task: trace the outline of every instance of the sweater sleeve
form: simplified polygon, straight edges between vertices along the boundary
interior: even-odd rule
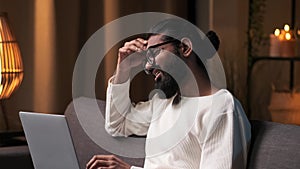
[[[132,165],[130,169],[142,169],[144,168],[133,166]]]
[[[130,80],[122,84],[112,84],[111,81],[114,77],[112,77],[109,82],[107,91],[106,106],[106,112],[105,127],[107,132],[113,136],[124,136],[126,137],[133,134],[138,135],[146,135],[149,127],[152,115],[152,101],[141,102],[134,106],[132,104],[129,96],[129,92]]]
[[[218,118],[213,122],[216,126],[212,128],[211,127],[204,138],[204,141],[202,145],[202,152],[201,156],[200,169],[231,169],[232,167],[232,153],[233,148],[232,125],[230,118],[226,115],[221,115],[220,117],[216,117]]]
[[[202,145],[202,151],[200,165],[200,169],[243,169],[246,167],[247,151],[247,145],[250,140],[250,136],[248,135],[251,131],[246,116],[240,116],[244,114],[243,110],[235,111],[235,104],[232,98],[225,102],[224,106],[220,109],[218,115],[208,121],[209,124],[206,130],[206,135],[202,136],[203,140]]]

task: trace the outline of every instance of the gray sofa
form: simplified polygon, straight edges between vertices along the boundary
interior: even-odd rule
[[[300,126],[283,124],[271,122],[251,120],[252,130],[252,141],[248,157],[248,169],[300,169]],[[65,112],[73,141],[76,151],[77,156],[79,161],[80,167],[84,169],[86,164],[93,155],[98,154],[111,154],[100,147],[91,140],[84,131],[77,118],[74,107],[74,102],[70,103]],[[0,147],[0,169],[33,169],[27,146],[15,147]],[[83,98],[78,98],[81,108],[79,113],[86,113],[90,111],[89,106],[91,99]],[[143,158],[135,159],[136,158],[119,157],[121,158],[130,164],[138,166],[143,166]],[[104,112],[105,108],[105,102],[98,99],[97,103],[101,111]]]
[[[0,168],[3,169],[33,169],[33,166],[31,158],[28,147],[27,145],[17,145],[19,146],[14,146],[0,147]]]
[[[261,121],[256,121],[251,121],[252,129],[252,141],[248,157],[248,169],[300,169],[300,126],[283,124],[271,122]],[[85,168],[85,165],[91,157],[95,154],[111,154],[101,148],[97,145],[89,138],[81,127],[79,123],[74,109],[74,105],[71,103],[66,109],[65,113],[74,143],[76,151],[81,168]],[[120,157],[129,163],[133,165],[139,166],[143,166],[143,159],[137,159]],[[105,101],[98,100],[97,102],[101,112],[105,112]],[[88,105],[89,99],[80,98],[80,103]],[[85,109],[80,109],[84,112],[79,113],[86,113],[83,111],[89,111],[87,106]]]

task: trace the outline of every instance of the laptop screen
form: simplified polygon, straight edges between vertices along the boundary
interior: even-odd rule
[[[63,115],[46,114],[29,112],[20,112],[19,114],[28,144],[30,152],[33,162],[35,168],[40,169],[40,168],[47,169],[61,168],[70,169],[79,169],[79,167],[75,151],[65,116]]]

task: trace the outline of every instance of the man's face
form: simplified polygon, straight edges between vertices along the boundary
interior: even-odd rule
[[[170,98],[176,94],[179,90],[178,84],[177,83],[175,79],[171,76],[172,72],[174,72],[179,69],[174,62],[176,62],[174,58],[179,56],[175,56],[175,55],[179,55],[178,49],[171,43],[167,43],[156,47],[156,45],[166,42],[162,40],[161,35],[153,35],[155,36],[151,36],[148,40],[148,44],[147,49],[153,48],[154,49],[152,50],[156,52],[150,53],[154,55],[152,59],[154,59],[154,63],[150,64],[148,61],[145,67],[154,77],[155,83],[155,88],[160,90],[164,93],[159,93],[160,98]]]

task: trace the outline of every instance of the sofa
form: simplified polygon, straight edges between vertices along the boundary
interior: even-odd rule
[[[252,139],[249,151],[247,169],[300,169],[300,126],[263,121],[251,120],[252,134]],[[65,111],[65,114],[73,141],[80,167],[80,168],[84,169],[86,164],[94,154],[111,154],[111,153],[98,146],[94,141],[90,139],[84,130],[81,126],[79,121],[75,112],[75,107],[81,107],[76,109],[80,113],[84,114],[91,111],[90,104],[94,100],[82,97],[76,99],[76,106],[74,106],[74,101],[70,103]],[[0,169],[32,169],[33,167],[28,148],[25,146],[14,146],[10,147],[0,147]],[[135,158],[119,157],[130,164],[138,166],[143,166],[144,158]],[[105,101],[97,100],[97,105],[102,112],[105,112]],[[121,145],[119,148],[122,149]]]
[[[0,147],[0,168],[3,169],[32,169],[34,168],[33,165],[28,147],[27,145],[19,145],[15,146],[16,145],[12,146]]]
[[[300,169],[300,126],[295,125],[291,125],[265,121],[251,120],[252,134],[252,138],[248,158],[248,164],[247,169]],[[81,168],[85,168],[85,165],[94,154],[112,154],[106,151],[93,142],[86,134],[80,125],[75,112],[74,105],[72,102],[67,108],[65,112],[73,141]],[[85,108],[78,110],[84,113],[89,111],[89,107],[84,105],[89,105],[92,99],[84,98],[78,98],[80,105],[76,105]],[[143,158],[132,158],[120,157],[130,164],[138,166],[143,166]],[[97,103],[102,113],[105,112],[105,101],[97,100]]]

